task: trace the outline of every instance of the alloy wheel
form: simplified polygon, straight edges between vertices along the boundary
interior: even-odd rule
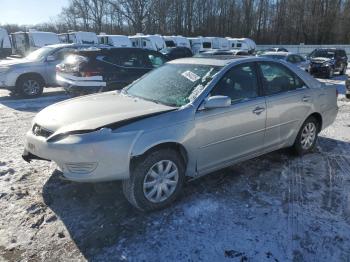
[[[23,84],[23,91],[26,95],[31,96],[37,95],[40,91],[40,85],[38,81],[30,79],[27,79]]]
[[[308,122],[304,127],[301,134],[301,145],[304,150],[307,150],[311,148],[316,138],[316,131],[317,133],[316,125],[312,122]]]
[[[179,179],[179,173],[178,168],[175,163],[169,160],[163,160],[154,164],[149,170],[144,178],[143,187],[144,197],[145,195],[146,199],[154,203],[159,203],[164,201],[170,197],[174,192],[177,186]]]

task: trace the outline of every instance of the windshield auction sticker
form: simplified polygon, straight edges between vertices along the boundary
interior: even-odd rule
[[[181,74],[183,76],[192,82],[194,82],[200,79],[200,77],[196,74],[190,71],[186,71]]]

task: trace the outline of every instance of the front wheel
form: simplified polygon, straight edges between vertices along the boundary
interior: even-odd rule
[[[178,197],[182,190],[185,176],[185,165],[183,159],[175,150],[169,149],[159,149],[161,150],[151,152],[141,159],[136,162],[129,179],[123,181],[123,191],[125,196],[130,203],[138,209],[142,211],[149,211],[163,208],[170,204]]]
[[[302,155],[308,153],[314,149],[317,139],[318,135],[319,125],[318,121],[313,117],[311,116],[305,121],[300,130],[296,138],[295,142],[293,146],[294,151],[299,155]]]
[[[43,87],[44,85],[42,81],[39,77],[35,76],[26,76],[21,78],[18,82],[16,86],[16,92],[21,96],[25,98],[32,98],[37,97],[42,95],[43,91]]]

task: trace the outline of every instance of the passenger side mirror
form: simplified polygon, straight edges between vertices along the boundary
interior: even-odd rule
[[[213,96],[206,99],[205,100],[202,108],[205,109],[223,108],[231,106],[231,98],[227,96],[221,96],[217,95],[219,96]]]
[[[55,56],[51,55],[47,56],[46,60],[47,62],[51,62],[56,60]]]

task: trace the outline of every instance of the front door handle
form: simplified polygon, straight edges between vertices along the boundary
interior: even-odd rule
[[[310,100],[310,96],[304,96],[302,99],[303,102],[309,102]]]
[[[266,109],[263,107],[259,107],[259,106],[255,108],[252,112],[257,115],[259,115]]]

